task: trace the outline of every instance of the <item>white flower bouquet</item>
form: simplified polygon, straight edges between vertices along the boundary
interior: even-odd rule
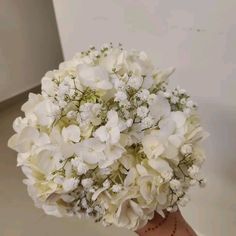
[[[16,133],[10,138],[8,143],[10,147],[18,152],[17,163],[22,169],[26,177],[24,181],[28,188],[29,193],[36,205],[44,210],[46,214],[58,216],[68,216],[89,217],[106,225],[112,224],[134,230],[143,226],[153,217],[155,212],[162,214],[163,210],[174,211],[177,205],[185,205],[189,199],[187,193],[190,186],[197,184],[204,185],[205,181],[200,175],[199,170],[205,158],[199,143],[205,135],[196,112],[196,106],[184,89],[177,88],[168,89],[168,78],[175,70],[171,68],[163,71],[154,67],[145,52],[123,50],[122,45],[115,47],[109,43],[98,50],[94,47],[78,54],[71,60],[60,64],[59,69],[47,72],[42,79],[42,94],[29,94],[29,99],[22,107],[25,116],[16,118],[12,126]]]

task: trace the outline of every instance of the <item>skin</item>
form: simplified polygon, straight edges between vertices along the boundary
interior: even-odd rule
[[[144,227],[136,231],[136,233],[140,236],[197,236],[197,235],[190,226],[185,220],[179,210],[175,211],[177,212],[169,213],[165,213],[166,217],[164,218],[158,214],[156,213],[153,219],[147,223]]]

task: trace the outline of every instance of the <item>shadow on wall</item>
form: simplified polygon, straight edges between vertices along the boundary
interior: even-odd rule
[[[206,147],[207,161],[206,159],[205,171],[214,172],[213,174],[223,178],[230,182],[234,181],[236,178],[235,165],[236,167],[236,160],[235,156],[236,150],[235,139],[234,139],[236,132],[236,111],[235,107],[231,106],[226,106],[221,104],[217,104],[213,101],[209,103],[209,99],[205,100],[198,98],[201,116],[203,125],[211,135],[204,143]]]
[[[22,1],[6,0],[1,0],[0,7],[0,102],[25,91],[39,85],[41,79],[45,72],[51,69],[57,68],[59,63],[63,60],[62,52],[55,18],[53,6],[51,1],[36,1],[26,0]]]

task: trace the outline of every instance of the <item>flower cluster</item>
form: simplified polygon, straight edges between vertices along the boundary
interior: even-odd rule
[[[9,146],[18,152],[17,160],[26,177],[24,181],[28,188],[29,195],[33,198],[36,205],[44,210],[48,215],[90,217],[107,225],[113,224],[135,230],[145,225],[153,216],[155,211],[161,214],[163,210],[174,210],[178,204],[183,206],[189,199],[187,194],[189,187],[198,183],[203,186],[205,181],[200,175],[199,170],[204,160],[204,154],[199,143],[205,135],[196,112],[196,106],[184,89],[176,88],[171,91],[168,87],[168,77],[173,73],[175,69],[159,70],[154,67],[145,52],[123,50],[121,45],[116,47],[108,44],[99,49],[90,46],[89,50],[77,54],[72,60],[61,63],[59,69],[48,72],[42,79],[42,94],[29,94],[29,100],[21,107],[25,117],[18,117],[14,122],[13,127],[16,133],[9,139]]]

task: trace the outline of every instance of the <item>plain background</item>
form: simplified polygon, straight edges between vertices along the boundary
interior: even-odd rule
[[[0,102],[24,91],[39,85],[41,78],[47,70],[56,68],[58,64],[62,59],[62,53],[54,15],[52,2],[48,0],[0,0]]]
[[[153,60],[156,65],[162,68],[176,66],[176,72],[172,77],[171,85],[178,84],[188,90],[200,107],[202,122],[211,135],[205,143],[208,158],[203,171],[208,179],[208,186],[204,189],[193,189],[191,203],[182,210],[187,220],[199,231],[208,236],[236,236],[236,187],[235,183],[236,177],[236,147],[235,143],[236,137],[236,46],[236,25],[235,20],[236,0],[209,0],[201,1],[179,0],[141,0],[53,0],[54,4],[63,51],[66,59],[70,59],[75,52],[86,49],[92,44],[98,46],[105,42],[123,43],[125,48],[130,49],[134,48],[146,51]],[[17,1],[9,0],[0,0],[0,100],[7,98],[31,87],[38,85],[43,74],[49,69],[56,68],[61,58],[61,50],[55,24],[53,9],[50,0],[21,0]],[[14,118],[20,114],[20,105],[25,101],[20,102],[0,112],[0,151],[1,155],[0,168],[0,236],[49,236],[53,235],[62,236],[67,235],[72,236],[117,236],[123,235],[130,236],[135,234],[126,230],[113,227],[105,228],[99,224],[95,224],[90,221],[74,219],[60,219],[47,216],[40,210],[35,208],[26,191],[26,187],[22,183],[23,176],[20,170],[16,168],[16,153],[6,148],[6,141],[12,133],[11,125]],[[2,66],[11,65],[12,69]]]

